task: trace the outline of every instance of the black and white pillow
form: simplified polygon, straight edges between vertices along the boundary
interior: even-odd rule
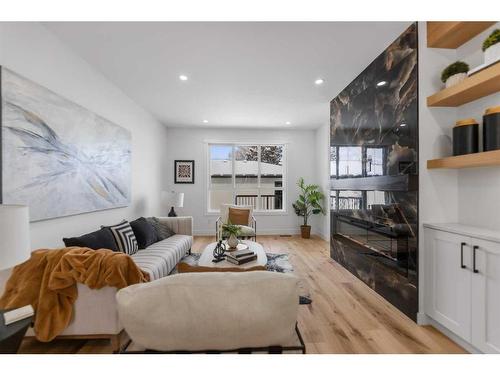
[[[138,250],[138,243],[132,228],[129,223],[129,222],[125,220],[119,224],[108,227],[113,235],[119,250],[119,251],[129,255],[135,254]]]

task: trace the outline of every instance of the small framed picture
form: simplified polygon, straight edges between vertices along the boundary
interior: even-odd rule
[[[194,181],[195,175],[195,160],[174,160],[174,171],[175,175],[174,178],[174,182],[177,184],[185,183],[186,184],[194,184],[195,180]]]

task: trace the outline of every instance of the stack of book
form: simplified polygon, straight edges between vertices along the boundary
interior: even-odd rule
[[[226,252],[226,260],[231,263],[238,265],[240,265],[253,261],[257,259],[257,255],[253,251],[249,249],[244,249],[246,250],[239,250],[232,252]]]

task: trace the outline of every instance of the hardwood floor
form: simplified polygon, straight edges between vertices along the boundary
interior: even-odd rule
[[[305,341],[308,353],[465,353],[464,350],[432,327],[417,325],[329,257],[329,243],[319,238],[305,240],[295,236],[288,237],[274,236],[259,236],[258,240],[268,252],[279,253],[288,253],[297,275],[302,278],[304,287],[309,291],[313,301],[312,305],[300,305],[299,310],[299,325]],[[56,340],[51,343],[40,343],[33,339],[25,339],[21,348],[21,353],[110,353],[111,349],[108,340]],[[201,252],[207,244],[213,241],[213,237],[195,237],[193,252]]]

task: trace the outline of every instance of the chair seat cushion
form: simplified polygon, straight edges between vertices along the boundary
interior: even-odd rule
[[[252,237],[255,236],[255,231],[252,227],[246,226],[240,225],[242,226],[239,226],[241,231],[239,235],[240,236],[248,237]]]
[[[132,258],[138,267],[149,274],[151,280],[155,280],[166,276],[172,271],[183,256],[191,249],[192,243],[192,236],[176,234],[166,239],[158,242],[157,242],[146,248],[132,255]]]

